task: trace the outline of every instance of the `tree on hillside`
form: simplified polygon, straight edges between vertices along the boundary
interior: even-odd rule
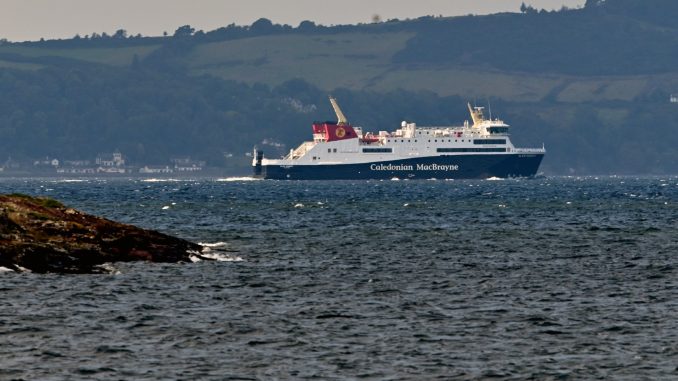
[[[529,5],[527,5],[523,2],[521,5],[520,9],[521,13],[528,14],[528,13],[530,14],[537,13],[537,10],[533,7]]]
[[[270,33],[275,31],[275,28],[272,22],[268,19],[264,18],[260,18],[251,25],[250,30],[254,32],[259,34],[263,34]]]
[[[118,39],[123,39],[127,38],[127,31],[123,29],[118,29],[112,37]]]
[[[297,28],[299,31],[304,32],[308,32],[312,31],[316,29],[316,25],[314,22],[307,20],[305,20],[301,22]]]
[[[188,37],[192,36],[195,31],[196,30],[189,25],[185,25],[180,27],[175,31],[175,32],[173,36],[179,38],[184,37]]]

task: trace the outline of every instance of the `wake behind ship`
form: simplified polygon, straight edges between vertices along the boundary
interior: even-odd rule
[[[313,122],[313,141],[304,142],[281,159],[267,159],[262,151],[255,149],[253,163],[254,177],[268,179],[303,180],[380,179],[483,179],[490,178],[531,177],[536,174],[545,153],[545,148],[515,148],[511,142],[508,134],[509,126],[499,119],[485,119],[482,107],[468,107],[472,118],[472,125],[467,120],[462,126],[422,127],[403,121],[400,128],[392,132],[363,133],[362,128],[350,125],[334,98],[329,98],[337,117],[338,122]]]

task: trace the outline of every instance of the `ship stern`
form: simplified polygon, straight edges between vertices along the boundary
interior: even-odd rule
[[[264,177],[262,164],[263,156],[263,151],[258,149],[254,148],[253,153],[253,160],[252,164],[255,178],[262,178]]]

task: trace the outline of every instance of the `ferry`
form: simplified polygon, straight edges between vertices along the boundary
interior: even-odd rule
[[[263,179],[296,180],[412,179],[473,179],[534,177],[545,154],[545,148],[515,148],[509,139],[509,125],[498,119],[485,118],[483,107],[468,106],[472,122],[466,121],[460,126],[424,127],[405,121],[394,131],[363,132],[361,127],[353,126],[348,122],[335,97],[330,100],[338,121],[312,123],[313,140],[304,142],[295,149],[291,149],[287,155],[278,159],[265,158],[263,151],[254,148],[253,159],[254,177]]]

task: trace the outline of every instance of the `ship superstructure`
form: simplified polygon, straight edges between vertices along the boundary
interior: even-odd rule
[[[468,106],[472,121],[466,121],[460,126],[438,126],[421,127],[404,120],[396,131],[364,132],[361,127],[355,127],[350,124],[334,98],[329,98],[337,117],[337,122],[316,122],[312,124],[313,140],[304,142],[281,159],[269,159],[264,157],[263,152],[255,149],[253,164],[255,176],[268,179],[389,179],[393,178],[408,179],[437,179],[529,177],[535,175],[545,152],[544,148],[517,148],[510,142],[509,125],[498,119],[486,118],[483,107]]]

